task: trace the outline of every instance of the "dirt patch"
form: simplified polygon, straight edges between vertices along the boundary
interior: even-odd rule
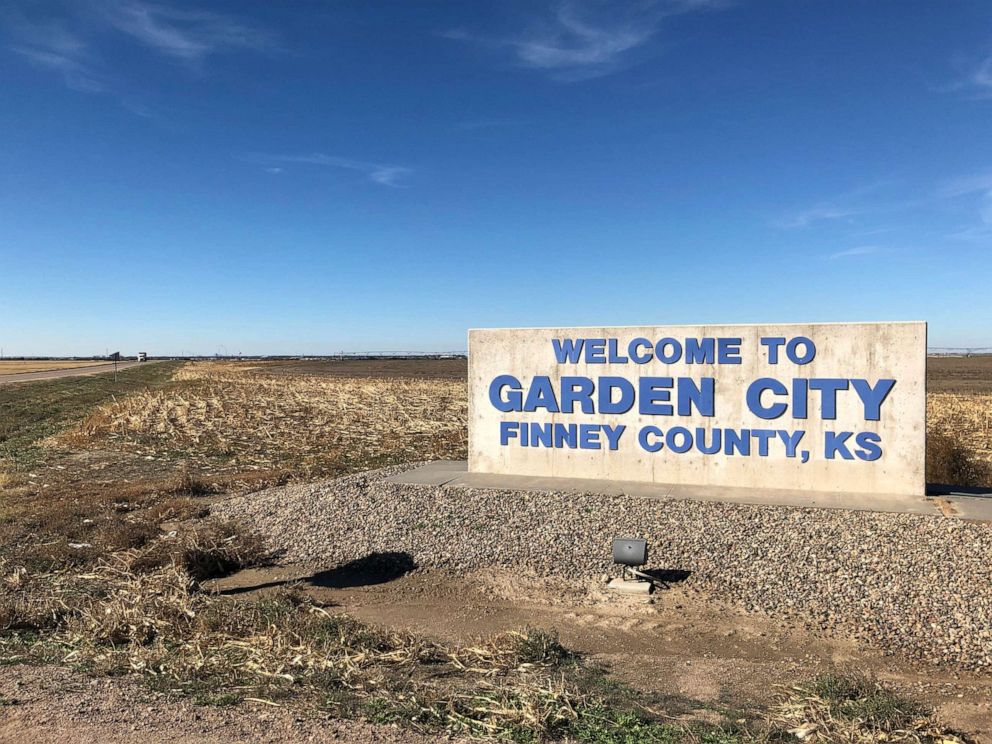
[[[0,365],[0,375],[29,373],[36,372],[79,368],[107,364],[103,361],[41,360],[1,360]]]
[[[212,590],[249,596],[272,591],[288,582],[298,581],[317,600],[360,619],[391,629],[410,631],[457,644],[511,629],[530,626],[556,631],[564,644],[604,665],[612,676],[640,691],[686,697],[724,708],[745,708],[770,702],[778,691],[835,669],[858,669],[935,706],[947,723],[992,741],[992,678],[923,669],[876,652],[859,649],[853,638],[815,634],[798,625],[738,610],[672,584],[648,601],[609,594],[600,581],[574,582],[525,576],[505,571],[477,572],[463,576],[443,571],[412,571],[392,580],[340,588],[322,585],[322,574],[285,566],[249,570],[210,584]]]
[[[326,715],[303,716],[285,708],[257,703],[245,703],[227,708],[197,706],[187,699],[178,699],[151,691],[132,680],[116,678],[90,678],[64,668],[49,666],[17,666],[6,668],[0,678],[0,742],[14,744],[48,744],[59,741],[71,741],[77,744],[102,744],[111,741],[121,744],[147,744],[151,742],[177,742],[205,744],[226,744],[231,741],[261,744],[288,742],[343,741],[358,744],[424,744],[439,740],[435,737],[423,737],[390,725],[376,725],[358,721],[336,719]]]
[[[265,362],[258,366],[259,370],[273,375],[288,376],[306,375],[324,377],[395,378],[457,379],[462,380],[467,379],[467,359],[463,358],[450,359],[401,358],[399,359],[353,359]]]

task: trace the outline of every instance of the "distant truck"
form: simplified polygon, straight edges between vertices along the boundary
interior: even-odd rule
[[[147,361],[147,353],[145,352],[138,352],[137,357],[137,361],[139,362],[143,362]]]

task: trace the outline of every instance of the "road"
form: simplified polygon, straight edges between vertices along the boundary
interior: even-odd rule
[[[105,364],[74,368],[11,374],[0,374],[0,385],[18,382],[26,382],[65,377],[112,373],[114,369],[114,363]],[[117,370],[124,370],[136,365],[144,363],[134,361],[118,363]],[[153,362],[144,362],[148,364]]]

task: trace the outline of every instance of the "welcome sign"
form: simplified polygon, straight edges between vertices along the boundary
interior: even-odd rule
[[[469,470],[475,472],[683,484],[923,495],[925,491],[926,323],[891,323],[470,330],[469,335]]]

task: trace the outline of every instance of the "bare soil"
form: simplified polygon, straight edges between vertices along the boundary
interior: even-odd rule
[[[44,360],[0,360],[0,375],[15,374],[53,370],[59,370],[101,365],[106,363],[100,361]]]
[[[673,584],[654,594],[650,601],[608,593],[601,582],[577,583],[527,577],[504,572],[481,572],[466,576],[437,571],[417,571],[398,577],[363,574],[349,577],[335,571],[314,574],[291,567],[251,569],[214,582],[212,590],[250,598],[296,580],[318,601],[362,620],[390,628],[408,630],[446,641],[465,642],[499,632],[533,626],[557,633],[564,644],[605,666],[612,675],[640,691],[685,696],[715,707],[737,709],[769,703],[782,688],[804,682],[830,670],[856,669],[935,707],[948,724],[977,736],[979,741],[992,742],[992,679],[920,667],[858,647],[852,638],[812,634],[800,626],[726,606]],[[691,711],[691,718],[705,717],[705,711]]]
[[[311,375],[327,377],[427,378],[432,379],[467,379],[467,359],[398,358],[398,359],[356,359],[265,362],[259,365],[259,370],[268,374],[293,376],[300,375]]]
[[[426,744],[440,740],[436,737],[423,737],[391,725],[377,725],[359,721],[336,719],[326,715],[307,715],[262,703],[247,703],[230,707],[211,707],[195,705],[189,698],[175,698],[152,692],[130,678],[94,678],[57,666],[16,666],[6,668],[0,676],[0,744],[51,744],[55,742],[72,742],[76,744],[146,744],[164,742],[190,744],[227,744],[231,742],[250,744],[280,744],[284,742],[322,742],[335,741],[359,744]]]
[[[927,361],[927,382],[928,392],[968,393],[992,393],[992,354],[968,356],[930,356]]]

